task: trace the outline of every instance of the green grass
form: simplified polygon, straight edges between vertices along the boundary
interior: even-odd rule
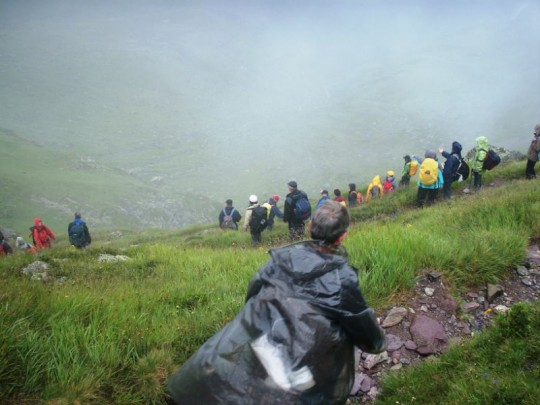
[[[33,401],[52,404],[95,403],[136,404],[165,403],[164,384],[167,377],[207,339],[233,318],[243,304],[247,284],[254,273],[268,258],[266,248],[286,243],[288,233],[286,225],[279,221],[273,231],[263,233],[264,247],[253,249],[248,232],[223,232],[215,226],[199,226],[179,231],[95,232],[93,246],[85,251],[69,248],[64,238],[37,258],[49,263],[51,279],[47,282],[33,281],[20,273],[35,257],[19,253],[0,260],[0,276],[3,286],[0,295],[0,403],[15,404]],[[379,309],[394,304],[406,294],[424,269],[435,269],[443,274],[446,284],[456,293],[465,288],[499,280],[524,259],[528,238],[540,238],[540,184],[533,181],[514,181],[496,188],[487,187],[481,192],[421,210],[414,209],[414,187],[350,211],[355,220],[346,243],[350,260],[360,271],[360,283],[369,303]],[[489,381],[477,385],[474,403],[500,398],[503,403],[512,403],[511,392],[526,402],[535,389],[526,372],[523,378],[510,366],[498,366],[496,357],[491,368],[477,366],[469,362],[470,352],[463,352],[454,359],[427,364],[427,375],[415,367],[407,384],[410,390],[405,393],[389,385],[387,398],[401,397],[398,401],[421,401],[429,391],[431,396],[451,392],[456,403],[468,395],[464,382],[450,382],[442,367],[446,364],[465,381],[473,377],[481,381],[484,371],[508,384],[516,383],[514,391],[501,389],[497,398]],[[531,356],[512,336],[505,336],[499,345],[509,359]],[[485,177],[486,185],[496,175],[512,179],[521,177],[522,164],[506,165]],[[105,253],[127,255],[131,260],[115,263],[98,262],[98,256]],[[537,323],[531,320],[527,339],[536,339]],[[442,394],[438,402],[446,403]]]

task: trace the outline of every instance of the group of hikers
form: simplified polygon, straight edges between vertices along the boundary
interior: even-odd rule
[[[167,381],[167,391],[174,404],[235,403],[279,403],[346,404],[355,378],[354,346],[368,353],[379,353],[386,349],[385,337],[379,321],[365,300],[360,289],[356,269],[348,264],[342,244],[351,221],[347,207],[363,201],[353,184],[349,184],[349,198],[342,197],[340,190],[334,190],[334,200],[325,189],[308,226],[311,239],[269,250],[270,258],[258,271],[249,283],[244,306],[234,318],[200,347]],[[435,151],[427,150],[423,159],[406,156],[400,186],[407,187],[412,176],[418,174],[418,203],[421,207],[425,199],[431,204],[440,188],[445,199],[451,198],[453,181],[467,179],[471,173],[474,186],[478,191],[482,186],[482,174],[496,166],[501,159],[489,147],[487,137],[476,138],[476,152],[468,165],[461,155],[462,145],[453,141],[450,153],[439,147],[439,152],[445,159],[444,165],[439,164]],[[307,195],[297,187],[296,181],[290,181],[282,219],[289,224],[290,237],[294,240],[303,235],[305,218],[303,205]],[[534,167],[539,158],[540,124],[537,124],[527,158],[526,178],[536,178]],[[259,206],[256,195],[251,195],[243,229],[250,229],[255,220],[268,221],[271,210],[266,208],[262,217],[255,213],[259,208],[272,201]],[[226,207],[220,215],[220,223],[233,222],[227,229],[237,229],[241,216],[228,199]],[[374,179],[365,199],[373,198],[372,189],[378,188],[378,195],[384,195],[384,187]],[[394,174],[388,171],[387,178],[396,190]],[[253,236],[254,242],[260,241],[260,234]],[[270,198],[277,204],[279,196]],[[273,217],[280,214],[274,210]]]
[[[321,196],[315,207],[317,209],[331,199],[346,207],[354,207],[382,197],[402,187],[408,187],[412,177],[417,175],[417,189],[416,206],[433,205],[441,189],[443,199],[447,200],[452,197],[452,183],[459,181],[466,181],[471,175],[471,183],[475,190],[482,188],[482,176],[485,171],[493,169],[500,163],[500,157],[490,146],[488,139],[484,136],[478,136],[476,140],[474,155],[468,164],[462,155],[462,146],[458,141],[454,141],[449,152],[441,146],[437,151],[446,160],[440,163],[435,150],[427,150],[423,158],[409,155],[403,157],[404,163],[399,184],[393,170],[388,170],[383,182],[377,174],[368,185],[365,196],[357,190],[355,183],[349,183],[348,195],[344,197],[340,189],[333,189],[334,198],[330,197],[328,190],[321,190]],[[243,229],[251,233],[252,242],[255,246],[261,243],[261,231],[272,228],[276,216],[288,223],[290,241],[301,240],[304,236],[306,220],[311,216],[311,207],[305,192],[298,189],[296,181],[292,180],[287,184],[289,188],[282,213],[277,204],[280,198],[276,194],[260,205],[256,195],[249,196],[248,206],[244,218]],[[540,123],[534,126],[534,135],[528,150],[525,177],[529,179],[536,178],[535,165],[540,158]],[[229,198],[219,216],[219,224],[222,229],[238,229],[242,216]]]
[[[25,241],[22,236],[17,236],[15,242],[18,250],[32,254],[36,254],[41,250],[45,250],[51,248],[52,242],[56,240],[56,236],[48,226],[44,224],[40,217],[34,218],[34,226],[30,227],[30,237],[32,240],[32,244]],[[91,237],[86,223],[82,220],[80,212],[74,213],[74,220],[68,224],[68,235],[70,244],[75,247],[80,249],[88,247],[91,243]],[[0,256],[14,253],[13,250],[4,237],[3,233],[0,231]]]

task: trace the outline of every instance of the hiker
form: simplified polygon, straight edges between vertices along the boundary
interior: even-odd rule
[[[380,327],[372,309],[367,304],[359,286],[357,270],[347,263],[345,251],[341,244],[346,235],[350,220],[347,209],[336,202],[328,201],[315,211],[310,226],[311,240],[269,250],[271,259],[260,268],[249,283],[244,306],[233,320],[202,345],[167,381],[167,390],[174,404],[346,404],[355,376],[354,345],[367,353],[379,353],[385,349],[384,333]]]
[[[39,249],[49,249],[51,246],[51,239],[56,240],[54,233],[50,229],[50,228],[43,224],[40,218],[34,218],[34,226],[30,228],[32,232],[32,238],[35,246]]]
[[[225,207],[220,213],[218,219],[220,228],[226,230],[238,230],[238,223],[242,218],[239,212],[234,208],[232,199],[227,199],[225,203]]]
[[[267,228],[270,232],[273,228],[275,216],[281,219],[283,219],[284,215],[277,205],[277,203],[280,199],[279,195],[274,195],[274,196],[268,199],[267,203],[263,204],[263,205],[267,206],[269,214],[268,217],[268,223]]]
[[[410,184],[410,180],[411,176],[410,173],[411,163],[411,159],[410,155],[405,155],[403,158],[405,162],[402,171],[402,176],[399,184],[402,186],[407,186]]]
[[[0,256],[5,256],[13,253],[11,246],[5,240],[3,233],[0,230]]]
[[[378,176],[377,174],[372,180],[368,187],[366,194],[366,202],[368,202],[372,200],[373,199],[381,198],[382,194],[382,187],[379,174]]]
[[[529,147],[527,155],[527,159],[526,170],[525,174],[527,179],[535,179],[536,177],[535,166],[537,162],[540,158],[540,123],[535,125],[534,130],[534,135]]]
[[[455,141],[452,144],[451,154],[445,151],[442,146],[439,149],[439,153],[446,159],[443,170],[442,174],[444,182],[442,187],[444,200],[450,199],[452,194],[452,183],[459,178],[459,174],[457,172],[461,162],[462,158],[461,154],[462,146],[459,142]]]
[[[337,202],[346,207],[347,205],[346,199],[341,195],[341,191],[338,189],[334,189],[334,196],[335,196],[333,200]]]
[[[489,144],[488,139],[484,136],[479,136],[476,140],[476,145],[474,159],[472,163],[472,167],[474,184],[474,189],[479,190],[482,186],[482,175],[484,171],[483,167],[486,156],[489,149]]]
[[[394,171],[390,170],[387,173],[385,180],[382,185],[383,193],[384,194],[386,194],[396,190],[398,186],[397,180],[396,180]]]
[[[439,167],[435,152],[431,150],[427,150],[425,153],[425,158],[420,166],[419,174],[417,183],[418,187],[417,196],[417,207],[422,208],[426,202],[426,198],[428,207],[434,203],[438,193],[438,189],[441,188],[444,182],[442,175],[442,171]]]
[[[322,189],[320,193],[321,197],[318,202],[316,206],[316,209],[320,208],[326,201],[330,200],[329,193],[326,189]]]
[[[262,207],[258,204],[258,197],[255,195],[250,195],[249,200],[249,205],[246,211],[244,222],[244,231],[250,230],[251,238],[253,246],[257,246],[262,242],[261,233],[266,227],[268,222],[268,213],[266,208]]]
[[[80,249],[88,247],[91,243],[91,237],[87,226],[85,222],[81,219],[81,215],[79,212],[75,212],[74,217],[74,221],[68,224],[68,233],[70,244],[75,247]]]
[[[303,240],[305,229],[305,225],[304,221],[308,220],[311,215],[311,206],[310,206],[307,194],[303,191],[298,189],[296,180],[292,180],[287,183],[289,192],[286,197],[284,208],[284,222],[288,223],[290,241]]]
[[[34,246],[26,242],[23,238],[19,236],[19,237],[16,238],[16,245],[19,250],[22,250],[30,254],[37,254],[38,252],[37,248]]]
[[[361,201],[363,201],[363,198],[361,194],[356,189],[356,184],[354,183],[349,183],[349,187],[348,202],[349,207],[353,207],[358,206]]]

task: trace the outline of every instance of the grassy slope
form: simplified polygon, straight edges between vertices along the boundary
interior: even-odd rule
[[[2,192],[2,204],[0,208],[0,216],[3,226],[24,233],[33,223],[33,218],[40,215],[52,229],[67,229],[67,223],[72,219],[74,211],[79,210],[106,221],[103,212],[115,215],[115,226],[129,225],[129,216],[124,214],[119,207],[122,201],[137,201],[142,196],[156,192],[134,178],[117,171],[102,167],[95,168],[82,162],[80,157],[52,151],[26,141],[10,132],[0,131],[0,160],[2,164],[2,172],[0,185]],[[103,223],[104,228],[111,227],[112,223]]]
[[[118,235],[96,233],[94,247],[85,251],[72,250],[63,242],[39,257],[51,265],[50,273],[56,280],[66,277],[67,281],[61,284],[30,281],[19,273],[23,266],[33,261],[33,257],[17,254],[0,261],[0,276],[5,287],[0,297],[0,403],[19,403],[33,398],[52,403],[160,403],[163,399],[163,384],[167,376],[207,339],[233,317],[242,305],[247,283],[253,274],[268,258],[264,250],[250,248],[249,234],[242,232],[223,233],[215,227],[200,226],[178,232],[148,231]],[[495,189],[486,188],[482,193],[422,210],[407,210],[414,202],[414,188],[352,211],[352,217],[364,220],[355,223],[346,242],[351,262],[360,269],[361,284],[369,302],[377,308],[396,303],[414,282],[416,275],[425,267],[438,268],[455,289],[498,279],[523,258],[528,237],[540,238],[540,185],[536,182],[517,181]],[[503,167],[485,177],[488,184],[491,176],[521,177],[523,162]],[[273,233],[264,233],[262,238],[274,245],[282,244],[288,231],[280,222]],[[100,253],[127,254],[132,260],[119,263],[101,263],[96,260]],[[414,388],[427,374],[422,374],[409,384]],[[466,359],[463,354],[459,362],[465,366]]]

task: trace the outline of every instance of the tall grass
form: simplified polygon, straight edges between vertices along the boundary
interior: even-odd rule
[[[0,276],[3,285],[0,294],[0,402],[11,404],[33,401],[55,404],[87,403],[144,404],[165,402],[164,383],[168,375],[181,364],[207,339],[233,318],[243,304],[247,284],[254,273],[268,258],[266,247],[286,243],[288,233],[284,223],[277,223],[275,231],[263,233],[264,247],[252,249],[249,232],[223,232],[215,227],[199,227],[190,231],[163,233],[144,232],[102,242],[97,240],[94,247],[81,251],[59,245],[37,257],[50,265],[51,281],[45,283],[31,280],[19,273],[21,269],[36,258],[18,253],[0,260]],[[528,237],[540,238],[540,190],[537,182],[518,182],[494,189],[487,188],[477,194],[421,210],[408,210],[414,203],[414,190],[396,193],[395,198],[406,202],[397,204],[391,197],[358,209],[376,213],[369,221],[355,223],[346,242],[351,262],[358,268],[361,286],[369,302],[377,308],[395,303],[408,291],[422,271],[429,269],[441,271],[448,285],[457,291],[465,287],[499,279],[523,259]],[[127,255],[131,260],[107,264],[96,259],[102,253]]]

